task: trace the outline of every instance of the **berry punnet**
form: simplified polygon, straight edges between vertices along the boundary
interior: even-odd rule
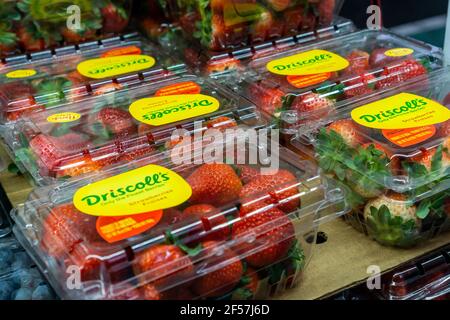
[[[156,164],[151,157],[106,170],[99,174],[91,174],[88,179],[70,180],[56,188],[40,188],[33,192],[28,202],[15,215],[18,231],[33,253],[48,271],[55,287],[61,288],[58,293],[63,299],[144,299],[148,300],[177,299],[242,299],[267,298],[276,293],[272,289],[276,287],[278,292],[297,284],[308,262],[311,245],[305,239],[314,235],[317,208],[343,207],[343,202],[326,198],[329,186],[322,183],[322,178],[311,163],[299,162],[293,153],[282,148],[280,152],[280,169],[273,168],[267,173],[262,164],[255,164],[248,160],[241,164],[232,165],[223,163],[179,165],[173,164],[168,153],[161,153]],[[80,285],[76,291],[60,285],[69,282],[67,270],[77,270]],[[92,283],[100,283],[104,290],[92,291]],[[247,154],[253,148],[260,151],[264,146],[246,146]],[[338,215],[337,210],[331,209],[329,215]]]
[[[439,232],[446,231],[448,222],[447,206],[448,200],[448,181],[450,170],[450,160],[449,139],[446,127],[450,114],[449,106],[441,90],[450,90],[450,81],[444,73],[440,72],[431,75],[428,82],[417,82],[377,96],[367,101],[361,101],[341,110],[324,121],[326,126],[318,125],[303,133],[302,139],[294,140],[294,146],[311,154],[307,140],[313,147],[318,165],[329,178],[336,181],[339,186],[346,191],[346,197],[353,212],[345,218],[358,226],[383,245],[409,247],[419,244]],[[439,82],[439,88],[433,87]]]
[[[285,48],[265,49],[263,53],[254,55],[243,73],[243,93],[256,104],[263,114],[287,135],[295,134],[298,128],[307,127],[335,113],[339,109],[357,100],[369,97],[411,80],[418,79],[425,82],[430,71],[441,68],[442,57],[437,49],[421,46],[412,41],[384,31],[380,33],[368,30],[333,38],[333,39],[299,47],[289,45]]]

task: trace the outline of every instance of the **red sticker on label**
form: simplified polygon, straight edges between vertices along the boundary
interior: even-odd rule
[[[142,214],[125,216],[111,217],[102,216],[97,219],[96,226],[97,231],[102,238],[109,243],[115,242],[130,238],[139,234],[155,226],[162,218],[163,210],[160,210]]]
[[[403,147],[407,147],[418,144],[427,140],[434,136],[436,133],[436,128],[433,124],[429,126],[419,127],[413,128],[393,130],[382,130],[383,136],[388,140],[398,146]]]
[[[129,47],[118,48],[110,50],[106,52],[101,55],[102,58],[109,57],[119,56],[126,55],[139,55],[141,54],[141,50],[139,47],[133,46],[127,46]]]
[[[190,81],[189,82],[185,82],[179,83],[172,85],[167,86],[160,89],[155,93],[155,96],[166,96],[170,95],[189,94],[198,94],[201,92],[201,88],[197,83]]]
[[[310,75],[301,76],[297,76],[293,75],[287,76],[287,81],[293,86],[297,88],[303,88],[322,83],[327,80],[331,77],[332,73],[328,72],[326,73],[322,73]]]

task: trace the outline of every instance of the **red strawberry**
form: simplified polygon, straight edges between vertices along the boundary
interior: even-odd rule
[[[222,15],[218,14],[213,14],[211,21],[211,29],[212,27],[211,36],[210,49],[213,50],[220,51],[218,50],[223,50],[227,46],[225,38],[226,33],[224,20]]]
[[[369,61],[371,68],[380,68],[385,67],[390,64],[394,63],[395,61],[402,60],[406,58],[408,59],[412,59],[412,55],[400,57],[394,57],[388,56],[384,53],[389,49],[383,48],[377,48],[372,51],[370,57]]]
[[[237,124],[235,120],[229,117],[223,116],[222,116],[206,121],[205,126],[208,128],[212,128],[222,130],[231,129],[237,127]]]
[[[222,11],[224,7],[224,5],[228,2],[225,0],[210,0],[210,6],[213,11]]]
[[[371,74],[364,74],[345,82],[346,87],[344,92],[345,98],[351,98],[360,96],[367,95],[373,92],[373,87],[375,86],[375,82],[374,82],[376,78]]]
[[[339,134],[347,144],[351,147],[357,147],[361,142],[361,137],[354,122],[350,119],[343,119],[332,122],[328,127],[328,130],[332,130]]]
[[[19,27],[17,31],[17,37],[19,38],[19,42],[23,49],[27,51],[40,51],[45,49],[46,48],[46,44],[44,39],[42,38],[36,38],[30,33],[29,33],[25,27]]]
[[[295,35],[296,34],[301,30],[304,13],[303,8],[299,7],[301,8],[296,8],[287,10],[283,13],[284,17],[285,29],[285,33],[287,34],[291,34]]]
[[[319,15],[320,23],[324,25],[330,25],[333,20],[336,2],[335,0],[321,0],[318,6]]]
[[[273,9],[276,11],[282,11],[288,8],[290,5],[292,1],[290,0],[266,0],[272,8]]]
[[[224,72],[230,70],[236,70],[240,68],[240,64],[241,64],[239,60],[235,58],[228,57],[226,58],[216,60],[208,61],[207,66],[207,70],[208,74],[219,72]]]
[[[134,123],[133,117],[126,111],[118,108],[106,107],[101,110],[96,116],[96,120],[102,125],[101,134],[99,135],[104,135],[107,137],[111,134],[117,137],[127,137],[136,133],[137,129]]]
[[[72,253],[75,248],[75,246],[83,241],[93,242],[94,241],[100,241],[100,238],[96,230],[96,217],[79,212],[72,204],[66,204],[54,207],[44,220],[43,225],[41,244],[48,254],[56,258],[61,258],[68,254]]]
[[[450,120],[447,120],[447,121],[441,124],[440,127],[439,132],[442,137],[449,137],[450,135]]]
[[[140,276],[146,281],[162,290],[164,286],[171,284],[184,281],[190,278],[194,272],[194,267],[190,258],[181,251],[181,249],[174,245],[164,245],[155,245],[140,253],[136,257],[134,263],[134,271],[137,276]]]
[[[260,171],[257,169],[247,165],[236,165],[236,169],[239,177],[244,185],[248,183],[254,179],[260,176]]]
[[[250,99],[268,116],[272,116],[276,114],[276,111],[282,107],[282,99],[285,95],[284,92],[277,88],[271,88],[261,83],[253,83],[248,90]]]
[[[61,33],[66,43],[73,44],[75,44],[91,40],[95,38],[95,30],[89,30],[82,33],[78,33],[65,27],[61,29]]]
[[[300,206],[300,202],[297,178],[291,172],[281,169],[272,174],[266,175],[261,175],[252,180],[243,187],[240,193],[241,211],[247,213],[257,209],[268,204],[281,202],[286,199],[291,198],[293,199],[278,206],[279,209],[287,213],[289,213],[295,210]]]
[[[291,106],[291,110],[298,112],[301,117],[308,116],[312,116],[311,119],[320,119],[326,115],[332,110],[334,106],[334,102],[331,100],[316,93],[308,93],[303,95],[297,96],[293,101]]]
[[[102,85],[94,90],[93,91],[92,93],[95,95],[103,95],[107,93],[117,91],[122,89],[122,85],[117,83],[109,83],[111,84],[106,84]]]
[[[385,68],[382,74],[383,78],[376,83],[376,89],[384,89],[404,82],[408,80],[419,76],[427,73],[427,69],[419,62],[415,60],[406,60],[394,66],[389,67]]]
[[[228,239],[231,231],[229,226],[227,225],[228,219],[218,210],[215,207],[208,204],[196,204],[198,205],[193,205],[183,210],[182,219],[188,219],[192,217],[196,220],[201,220],[203,225],[202,230],[193,230],[192,235],[198,234],[204,230],[208,231],[219,225],[224,225],[216,230],[212,232],[208,232],[207,236],[200,239],[203,241],[222,241]],[[198,238],[193,241],[198,241]]]
[[[274,22],[274,19],[270,11],[263,11],[260,15],[259,19],[257,20],[250,31],[250,34],[252,42],[262,42],[266,40],[270,35]]]
[[[103,22],[102,24],[104,33],[119,33],[123,31],[127,26],[129,21],[129,17],[125,9],[125,8],[117,6],[111,2],[101,9],[101,13],[103,18]]]
[[[68,161],[64,161],[63,163],[58,165],[58,170],[56,174],[57,177],[74,177],[88,173],[97,171],[101,170],[102,166],[99,162],[93,162],[89,156],[84,155]]]
[[[89,142],[88,137],[73,133],[69,133],[58,137],[54,137],[40,134],[31,139],[30,144],[30,148],[44,166],[42,169],[47,173],[47,171],[53,171],[58,172],[64,165],[64,157],[72,153],[81,151],[89,146]]]
[[[243,273],[243,266],[238,255],[228,248],[217,248],[219,244],[213,241],[208,241],[203,244],[204,250],[202,253],[205,257],[204,261],[202,261],[202,269],[206,269],[213,268],[219,265],[224,265],[216,270],[207,272],[204,276],[197,278],[192,285],[192,289],[195,294],[200,297],[218,297],[223,295],[232,290],[239,282]]]
[[[199,203],[204,203],[218,206],[226,204],[234,200],[238,197],[242,187],[242,184],[232,167],[226,164],[204,164],[197,168],[187,179],[192,189],[192,195],[189,201],[194,204]]]
[[[244,259],[253,267],[258,268],[268,266],[285,258],[294,241],[295,232],[294,227],[289,218],[281,211],[275,208],[272,208],[265,211],[251,214],[242,217],[242,219],[234,224],[232,230],[232,237],[237,240],[249,234],[257,235],[255,240],[248,244],[248,248],[246,248],[246,252],[258,250]]]
[[[138,289],[131,285],[122,285],[119,293],[112,294],[112,293],[106,298],[109,300],[142,300],[143,298],[141,290]]]
[[[349,61],[350,65],[344,70],[341,72],[345,75],[359,75],[364,74],[368,69],[369,71],[369,60],[370,56],[367,52],[360,50],[353,50],[347,57],[348,62]]]

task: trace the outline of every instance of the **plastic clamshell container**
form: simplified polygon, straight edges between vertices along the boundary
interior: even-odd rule
[[[188,46],[184,49],[185,59],[188,65],[194,67],[205,76],[210,76],[220,80],[234,71],[244,71],[247,65],[254,57],[258,57],[262,53],[272,52],[280,49],[285,50],[292,47],[296,47],[305,46],[314,42],[356,31],[356,28],[350,20],[340,17],[336,17],[331,25],[323,27],[310,31],[283,37],[264,42],[219,52]]]
[[[443,67],[442,50],[427,44],[386,31],[364,30],[303,46],[284,49],[270,49],[253,58],[242,75],[243,81],[239,89],[252,101],[287,134],[294,133],[299,126],[305,124],[308,120],[317,121],[335,109],[354,100],[398,85],[410,79]]]
[[[270,157],[279,156],[279,168],[262,177],[261,164],[236,165],[237,171],[230,165],[221,163],[203,164],[179,164],[166,152],[82,179],[51,187],[35,189],[27,202],[12,213],[15,223],[14,234],[32,255],[62,299],[202,299],[209,298],[260,299],[269,297],[295,285],[299,280],[309,260],[318,225],[342,215],[347,210],[341,190],[327,184],[317,173],[317,167],[306,161],[299,161],[297,155],[282,147],[276,154],[270,153]],[[109,199],[94,210],[82,207],[88,196],[92,201],[91,191],[100,194],[115,187],[117,182],[130,192],[128,200]],[[81,279],[79,290],[69,290],[66,285],[67,268],[78,268]],[[141,189],[141,181],[157,180],[154,175],[168,174],[166,182]],[[118,212],[128,206],[128,215],[112,217],[105,212]],[[247,144],[245,150],[258,152],[263,146]],[[153,211],[135,215],[136,209]],[[140,191],[132,196],[132,186],[138,187]],[[171,203],[161,210],[162,202],[167,200]],[[96,217],[81,212],[96,213]],[[119,207],[121,203],[135,204]],[[268,160],[264,156],[257,163]]]
[[[126,31],[130,18],[132,6],[132,1],[128,0],[102,2],[78,0],[71,2],[57,4],[53,1],[43,0],[17,1],[13,0],[6,0],[1,2],[0,7],[2,25],[0,27],[0,58],[14,55],[39,51],[50,48],[55,48],[67,44],[77,44],[87,41],[100,39]]]
[[[440,70],[381,94],[373,93],[364,100],[356,102],[309,126],[300,128],[297,135],[291,141],[293,146],[303,154],[313,154],[325,174],[338,181],[342,188],[346,189],[349,202],[353,208],[353,213],[346,216],[348,220],[380,242],[387,245],[406,247],[414,245],[449,229],[450,221],[450,213],[448,209],[450,180],[449,175],[450,163],[448,125],[450,125],[448,96],[450,92],[450,79],[447,69]]]
[[[382,277],[382,284],[381,297],[390,300],[448,300],[450,297],[450,248],[446,247],[413,263],[398,268],[393,271],[388,273]]]
[[[20,244],[12,237],[0,238],[0,289],[0,300],[48,300],[56,298],[55,294],[46,281],[36,266]]]
[[[302,31],[309,31],[317,29],[321,26],[327,26],[331,24],[335,14],[339,12],[343,1],[317,1],[306,4],[302,3],[270,1],[255,1],[229,0],[205,4],[200,2],[178,1],[169,1],[159,2],[164,4],[164,8],[172,14],[172,18],[182,27],[186,39],[192,43],[198,45],[207,50],[219,51],[254,44],[289,35],[295,35]]]
[[[242,126],[263,127],[267,125],[261,118],[255,106],[247,100],[223,86],[191,75],[183,75],[140,85],[130,89],[108,93],[102,96],[71,104],[44,112],[36,113],[16,123],[13,129],[5,131],[5,140],[11,152],[26,172],[30,173],[34,181],[39,185],[47,184],[101,169],[123,161],[130,161],[150,153],[172,148],[177,143],[170,140],[176,129],[185,130],[191,134],[200,133],[209,128],[221,130]]]
[[[80,101],[112,91],[120,90],[137,84],[175,75],[186,72],[185,64],[162,54],[159,48],[147,42],[136,39],[128,39],[117,43],[117,37],[114,41],[92,44],[79,51],[53,56],[47,58],[30,60],[36,62],[25,62],[15,63],[0,69],[0,101],[1,115],[0,122],[4,124],[16,120],[25,115],[35,112],[56,108],[68,103]]]

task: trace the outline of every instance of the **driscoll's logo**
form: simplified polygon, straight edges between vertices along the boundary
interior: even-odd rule
[[[273,65],[272,67],[276,69],[277,71],[281,71],[293,69],[300,68],[307,65],[310,65],[322,62],[329,60],[333,58],[332,55],[328,54],[322,54],[314,57],[310,59],[299,61],[294,62],[286,64]]]
[[[356,108],[351,111],[351,118],[360,125],[374,129],[387,130],[394,130],[423,127],[432,125],[447,121],[450,117],[450,110],[436,101],[415,94],[403,92]]]
[[[122,187],[120,187],[114,190],[110,190],[108,193],[87,195],[81,199],[84,202],[89,206],[94,206],[100,203],[124,196],[128,194],[132,194],[140,190],[144,190],[145,188],[157,185],[166,182],[170,179],[167,173],[158,173],[151,176],[147,176],[141,181],[135,184]]]
[[[111,71],[122,69],[131,68],[137,65],[144,65],[152,62],[151,61],[151,60],[144,56],[144,57],[137,58],[129,61],[125,61],[120,63],[113,63],[109,65],[99,67],[88,71],[88,73],[92,76],[100,74],[104,74]]]
[[[131,72],[135,72],[153,67],[156,61],[153,57],[146,55],[123,55],[119,56],[116,56],[92,59],[81,62],[77,67],[78,72],[82,75],[89,78],[100,79],[111,77]]]
[[[146,120],[152,120],[157,118],[161,118],[167,115],[183,111],[188,111],[198,107],[208,107],[214,104],[213,103],[213,102],[207,99],[203,99],[205,100],[195,101],[171,108],[163,111],[151,112],[148,113],[143,115],[143,119]]]
[[[386,119],[389,119],[412,111],[425,106],[428,104],[423,98],[418,98],[405,102],[402,106],[395,108],[387,110],[374,114],[363,114],[358,118],[369,123]]]

